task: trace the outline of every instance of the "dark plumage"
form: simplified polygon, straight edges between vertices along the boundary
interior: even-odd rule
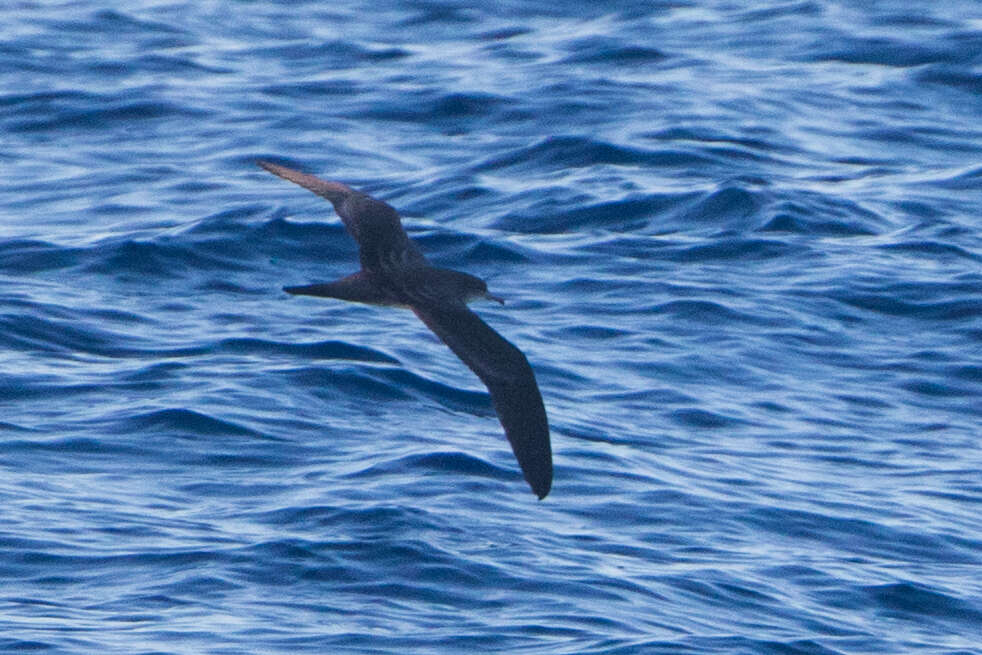
[[[465,273],[431,266],[403,229],[399,215],[391,206],[340,183],[328,181],[261,160],[258,164],[267,171],[303,187],[329,200],[359,247],[360,271],[334,282],[284,288],[288,293],[319,296],[363,303],[409,307],[488,387],[496,411],[524,475],[536,495],[541,499],[549,493],[552,480],[552,459],[547,415],[532,369],[523,353],[491,328],[467,307],[468,300],[482,297],[504,302],[489,294],[484,281]]]

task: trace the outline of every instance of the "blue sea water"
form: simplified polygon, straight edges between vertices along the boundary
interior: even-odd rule
[[[461,3],[453,0],[354,2],[23,1],[5,4],[0,30],[0,651],[62,654],[401,653],[982,654],[982,4],[968,1],[718,0]],[[408,312],[286,295],[281,286],[331,280],[357,270],[356,248],[326,202],[255,167],[256,159],[271,159],[365,189],[399,208],[411,235],[434,263],[482,276],[507,305],[476,304],[481,316],[526,352],[537,374],[551,421],[556,473],[552,494],[538,502],[524,483],[481,383]]]

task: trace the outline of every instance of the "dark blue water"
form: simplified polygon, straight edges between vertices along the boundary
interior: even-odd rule
[[[506,2],[130,2],[112,7],[81,1],[10,3],[0,19],[0,644],[2,652],[135,654],[350,653],[982,654],[982,10],[977,2]],[[432,262],[481,275],[508,304],[480,303],[475,310],[526,352],[536,371],[552,423],[556,476],[551,496],[539,503],[524,483],[481,383],[408,312],[286,295],[281,286],[338,278],[357,269],[356,249],[326,202],[255,167],[265,157],[363,188],[400,208],[409,231]]]

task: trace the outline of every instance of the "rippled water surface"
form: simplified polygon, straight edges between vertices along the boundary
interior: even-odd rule
[[[573,3],[129,2],[79,2],[11,2],[0,27],[0,651],[43,653],[372,653],[689,654],[982,653],[982,12],[977,2],[709,1]],[[480,275],[508,304],[479,303],[476,312],[525,351],[537,374],[551,421],[556,473],[552,494],[538,502],[524,483],[481,383],[407,311],[288,296],[280,287],[332,279],[357,270],[356,248],[326,202],[255,167],[266,158],[365,189],[399,208],[411,235],[434,263]]]

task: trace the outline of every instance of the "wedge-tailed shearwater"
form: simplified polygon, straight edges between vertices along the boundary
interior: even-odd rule
[[[361,271],[333,282],[283,288],[290,294],[319,296],[369,304],[401,306],[411,309],[487,386],[495,409],[527,482],[540,500],[550,492],[553,473],[549,429],[543,401],[532,369],[523,353],[468,309],[466,302],[481,297],[504,302],[489,293],[483,280],[462,272],[431,266],[403,229],[399,214],[389,205],[338,182],[328,181],[273,163],[258,161],[262,168],[328,199],[358,245]]]

